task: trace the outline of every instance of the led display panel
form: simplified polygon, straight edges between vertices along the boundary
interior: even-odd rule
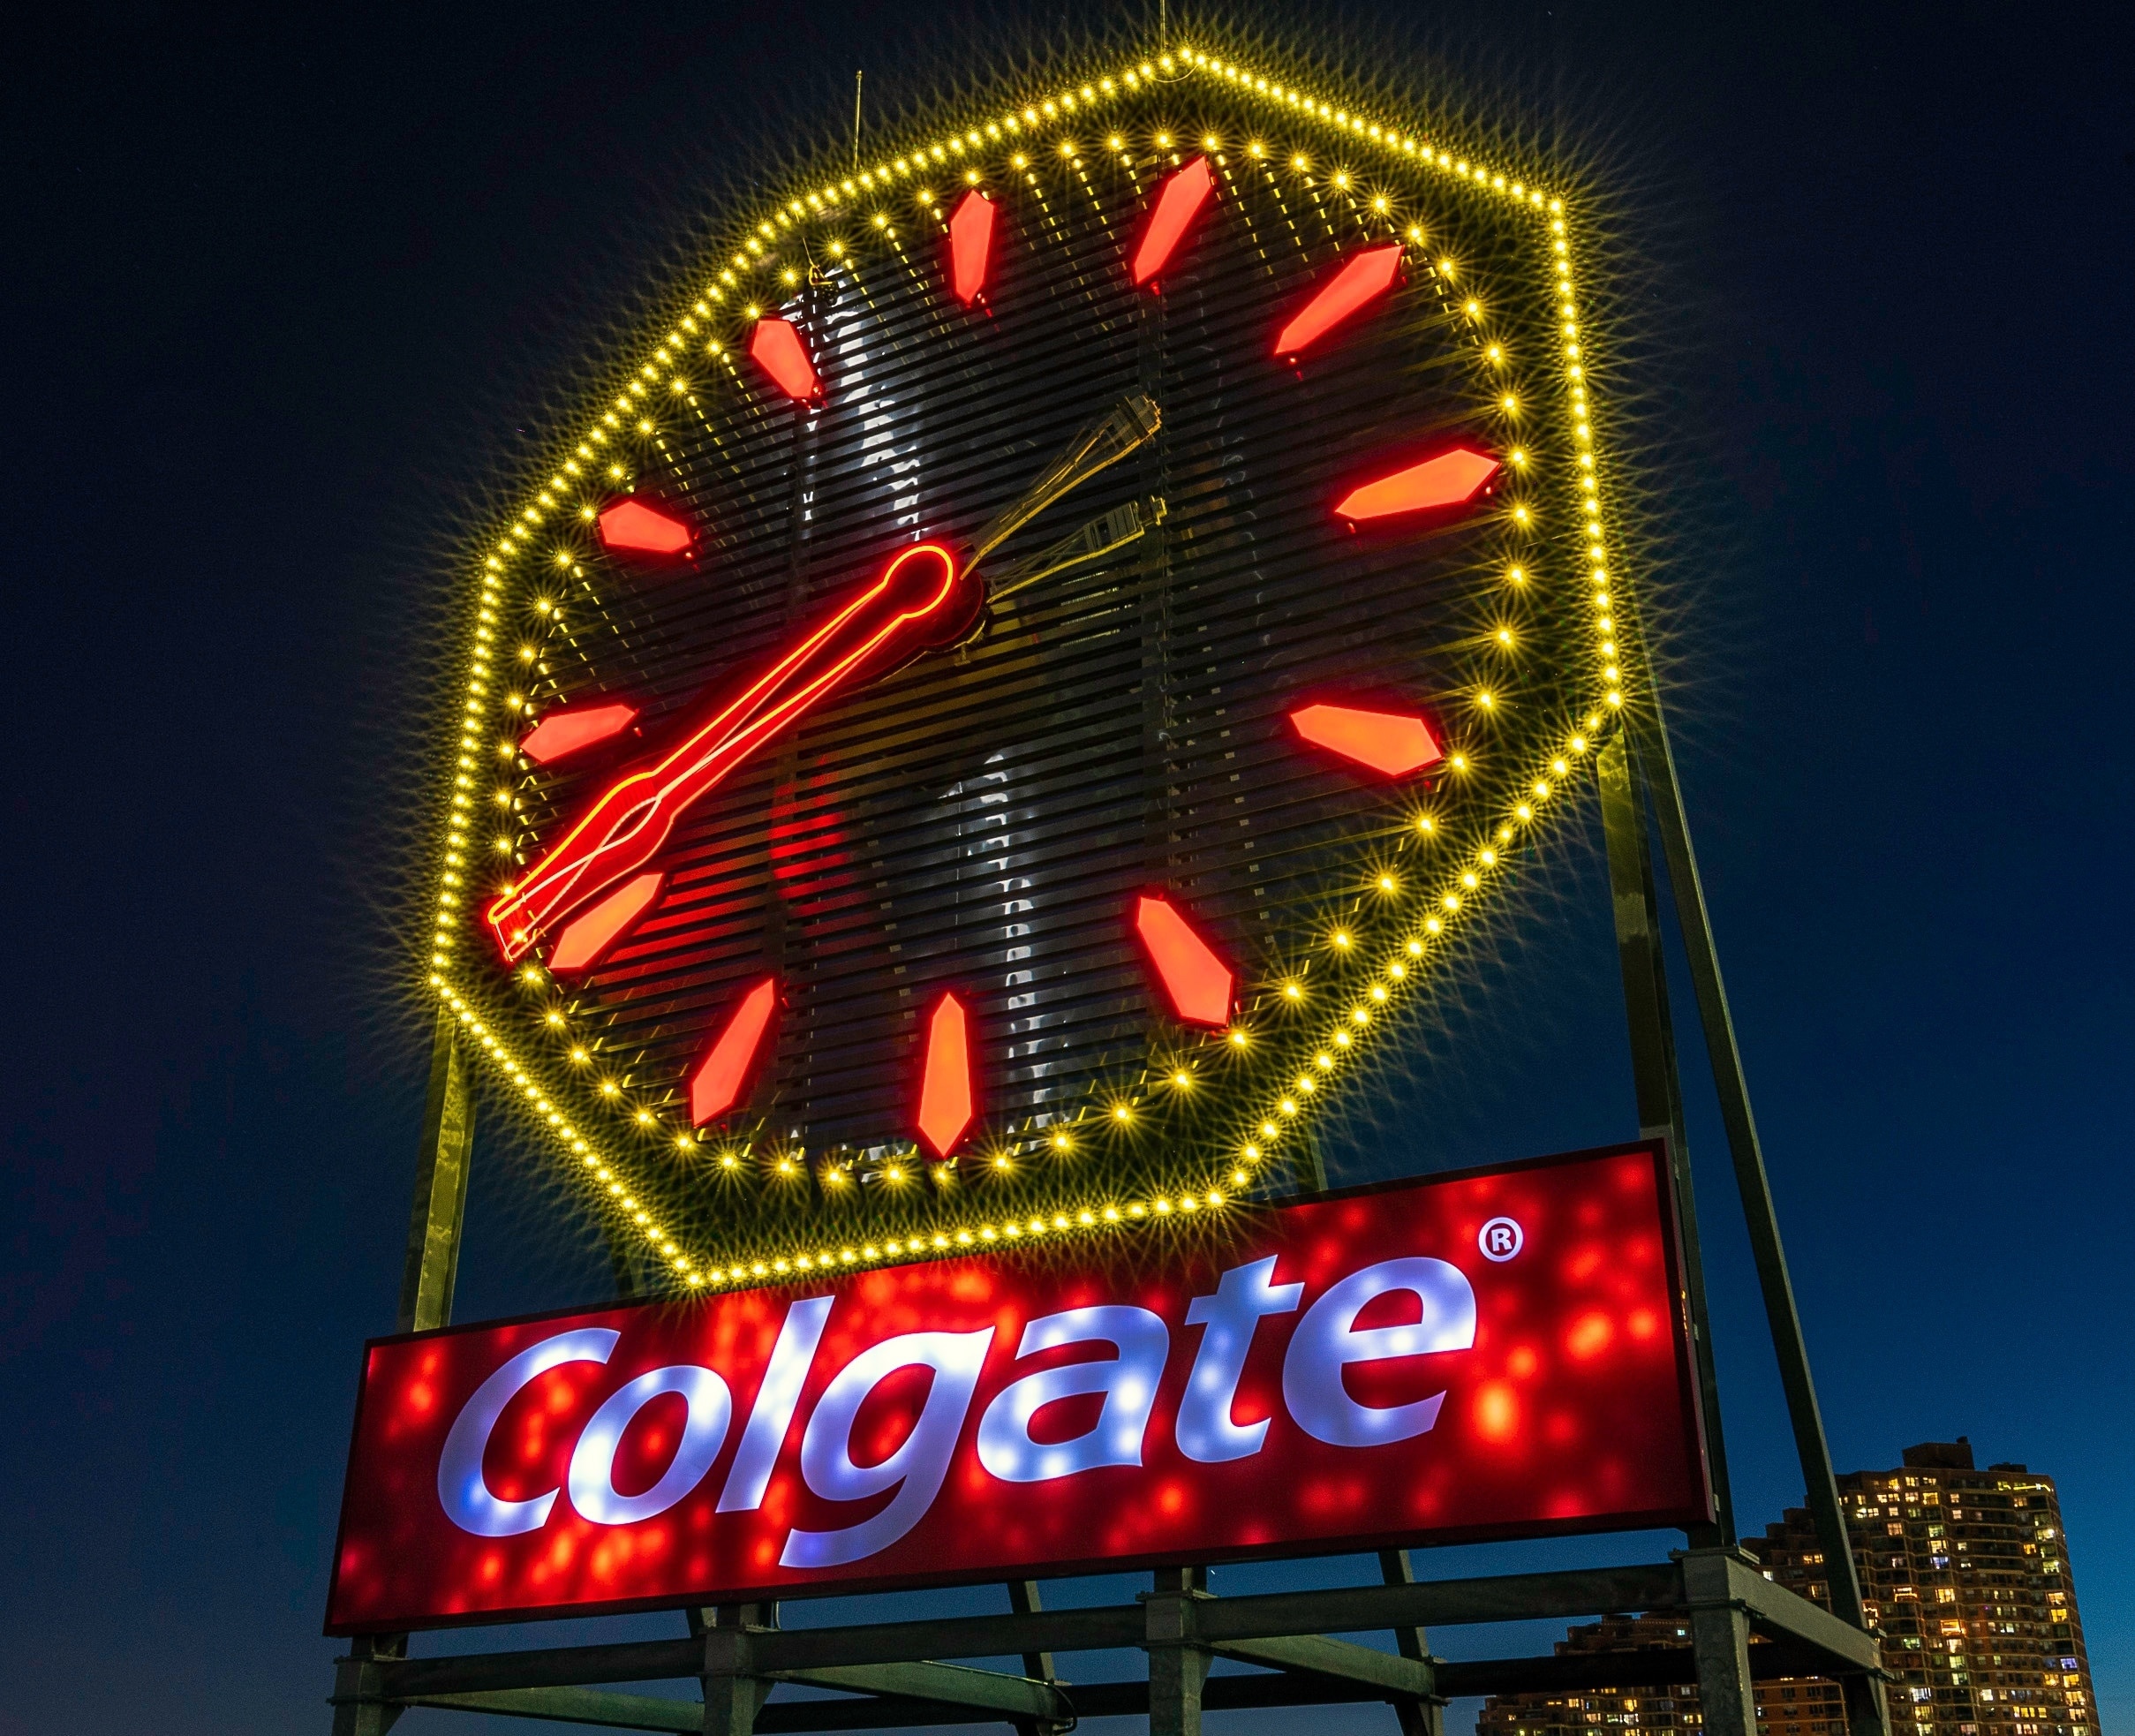
[[[1645,1144],[1324,1196],[1265,1210],[1181,1204],[1083,1227],[1035,1218],[919,1262],[861,1270],[843,1254],[778,1285],[375,1340],[366,1350],[330,1595],[328,1632],[394,1631],[462,1622],[1428,1543],[1697,1523],[1709,1518],[1664,1152]]]

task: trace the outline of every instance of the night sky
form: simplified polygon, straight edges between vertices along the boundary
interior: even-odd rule
[[[10,1642],[0,1731],[325,1732],[333,1644],[318,1636],[360,1341],[392,1327],[427,1044],[406,992],[411,849],[429,811],[419,762],[456,551],[707,217],[787,148],[841,137],[857,65],[888,108],[1022,64],[1062,11],[810,5],[372,12],[38,9],[9,26],[4,334],[12,764],[6,810],[5,1265],[0,1287],[0,1627]],[[1609,192],[1614,264],[1586,299],[1632,390],[1663,645],[1686,791],[1838,1468],[1884,1468],[1912,1441],[1954,1438],[2057,1477],[2106,1731],[2135,1721],[2135,1281],[2131,1280],[2129,683],[2135,142],[2127,19],[2050,9],[1505,4],[1249,14],[1240,22],[1434,95],[1520,109]],[[1635,1132],[1592,854],[1566,845],[1535,936],[1467,985],[1460,1068],[1426,1067],[1358,1124],[1347,1173],[1531,1155]],[[1800,1496],[1708,1089],[1692,1120],[1741,1522],[1753,1530]],[[480,1141],[459,1317],[602,1299],[606,1264],[546,1212],[534,1155]],[[1427,1557],[1422,1573],[1656,1557],[1660,1536]],[[1338,1562],[1218,1574],[1218,1590],[1363,1577]],[[1392,1730],[1377,1711],[1254,1716],[1260,1726]],[[1489,1634],[1442,1634],[1449,1656],[1482,1656]]]

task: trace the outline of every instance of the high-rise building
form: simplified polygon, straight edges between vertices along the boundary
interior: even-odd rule
[[[1894,1736],[2096,1736],[2094,1694],[2056,1491],[2051,1478],[2012,1462],[1976,1469],[1968,1438],[1907,1447],[1897,1470],[1852,1472],[1837,1478],[1868,1618],[1881,1630]],[[1570,1736],[1606,1725],[1664,1730],[1701,1724],[1694,1683],[1639,1689],[1493,1697],[1477,1724],[1488,1736]],[[1845,1717],[1837,1685],[1820,1679],[1775,1679],[1755,1684],[1760,1730],[1767,1736],[1843,1736]],[[1829,1606],[1823,1556],[1807,1511],[1793,1509],[1743,1547],[1774,1581]],[[1686,1644],[1687,1621],[1656,1613],[1574,1627],[1558,1655]]]
[[[1477,1717],[1477,1736],[1587,1736],[1587,1732],[1614,1727],[1654,1731],[1694,1730],[1701,1726],[1699,1691],[1694,1681],[1640,1687],[1491,1696]],[[1651,1614],[1618,1616],[1573,1627],[1555,1649],[1558,1657],[1690,1645],[1688,1619],[1679,1614]],[[1757,1694],[1761,1730],[1766,1715],[1764,1701],[1773,1684],[1758,1683]],[[1819,1717],[1838,1720],[1827,1727],[1843,1736],[1844,1719],[1834,1701],[1833,1710]]]

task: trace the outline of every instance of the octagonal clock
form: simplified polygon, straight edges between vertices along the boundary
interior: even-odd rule
[[[1563,201],[1534,178],[1216,55],[1181,48],[1048,90],[983,102],[746,213],[555,452],[478,573],[429,980],[588,1190],[678,1287],[1068,1234],[1116,1234],[1245,1203],[1309,1175],[1314,1116],[1403,1024],[1454,928],[1481,919],[1622,705],[1608,547]]]

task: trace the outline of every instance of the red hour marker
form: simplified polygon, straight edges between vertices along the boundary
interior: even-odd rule
[[[1334,509],[1339,517],[1357,522],[1467,503],[1499,469],[1498,460],[1464,447],[1456,449],[1360,487],[1345,497]]]
[[[520,743],[518,751],[538,765],[549,765],[579,750],[611,737],[628,726],[637,714],[636,707],[622,704],[559,710],[547,714]]]
[[[1392,776],[1403,775],[1441,759],[1444,752],[1420,716],[1317,703],[1289,714],[1301,737],[1370,769]]]
[[[979,190],[972,189],[966,194],[950,220],[951,287],[957,299],[968,307],[978,298],[985,286],[997,216],[997,208]]]
[[[1147,284],[1163,270],[1214,189],[1212,170],[1206,157],[1196,157],[1173,173],[1164,183],[1132,263],[1132,279],[1137,287]]]
[[[664,873],[652,872],[636,877],[562,930],[548,964],[553,973],[566,974],[589,970],[656,900],[664,884]]]
[[[1175,1015],[1184,1023],[1212,1027],[1226,1024],[1230,1017],[1233,977],[1230,969],[1171,902],[1161,897],[1145,894],[1137,900],[1135,920],[1137,934],[1166,991]]]
[[[613,551],[671,555],[680,554],[689,547],[691,539],[688,526],[636,501],[624,499],[604,509],[597,518],[602,545]]]
[[[1367,248],[1351,256],[1334,276],[1286,323],[1276,338],[1273,354],[1281,359],[1290,359],[1390,289],[1397,279],[1403,259],[1402,245],[1397,242]]]
[[[703,1057],[690,1082],[692,1125],[703,1126],[723,1114],[740,1100],[773,1019],[776,1004],[776,979],[766,976],[747,992]]]
[[[781,389],[796,402],[814,402],[823,396],[822,385],[797,329],[788,321],[778,316],[767,316],[758,321],[751,335],[748,346],[751,356]]]
[[[917,1127],[937,1157],[946,1159],[953,1153],[974,1116],[974,1098],[968,1015],[954,993],[945,993],[936,1004],[929,1020]]]

